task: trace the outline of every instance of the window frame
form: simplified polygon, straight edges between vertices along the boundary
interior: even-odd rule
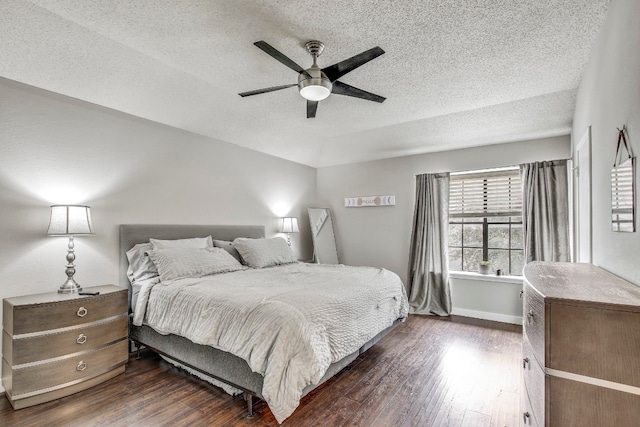
[[[452,245],[450,241],[448,245],[449,250],[455,249],[460,251],[460,270],[451,271],[473,271],[465,267],[465,249],[482,250],[482,260],[489,260],[489,251],[507,251],[508,269],[504,274],[513,275],[521,275],[513,271],[513,256],[514,252],[524,253],[524,247],[512,247],[514,225],[522,227],[522,205],[521,180],[518,167],[510,167],[496,170],[473,171],[457,174],[452,174],[452,181],[461,187],[456,189],[459,212],[452,214],[450,205],[449,225],[460,225],[460,240],[459,245]],[[491,225],[508,226],[508,237],[506,247],[492,247],[488,244]],[[475,245],[465,245],[465,227],[468,223],[482,226],[482,247]],[[508,190],[508,196],[504,201],[501,193],[502,188],[496,191],[489,188],[489,180],[497,177],[506,181]],[[509,209],[504,211],[495,211],[488,207],[496,199],[503,203],[508,200]],[[465,176],[470,177],[471,186],[475,191],[464,194],[464,184]],[[468,204],[473,212],[465,213],[465,198],[469,193],[474,201]],[[514,192],[514,187],[510,180],[517,176],[518,182],[518,191]],[[477,212],[479,199],[483,199],[481,204],[483,212]],[[483,181],[481,186],[477,185],[479,180]],[[495,220],[504,217],[503,221]],[[491,197],[494,193],[497,197]]]

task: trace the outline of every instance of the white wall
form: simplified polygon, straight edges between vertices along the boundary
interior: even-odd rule
[[[266,225],[267,236],[276,234],[278,216],[298,216],[301,233],[291,235],[293,246],[299,258],[311,258],[310,236],[306,209],[316,198],[316,173],[315,169],[193,134],[0,78],[0,298],[57,290],[65,279],[67,238],[45,237],[51,204],[79,203],[91,205],[95,236],[76,238],[76,280],[83,286],[118,282],[118,225],[124,223],[244,224]]]
[[[506,276],[497,277],[493,275],[484,275],[473,272],[452,272],[450,276],[450,283],[453,307],[452,314],[514,324],[522,324],[523,307],[520,293],[522,289],[522,277]]]
[[[409,248],[415,197],[415,178],[417,174],[448,171],[452,172],[518,165],[527,162],[566,158],[570,157],[570,136],[558,137],[442,152],[318,169],[318,198],[322,205],[333,209],[340,262],[352,265],[371,265],[383,267],[395,272],[406,282],[408,266]],[[517,286],[497,282],[493,284],[459,279],[453,281],[452,300],[454,313],[489,312],[503,316],[501,320],[518,322],[519,310],[512,308],[520,306]],[[344,197],[371,195],[396,195],[396,207],[344,208]],[[482,302],[488,291],[495,299],[490,307]]]
[[[613,164],[618,133],[616,129],[626,124],[630,142],[637,157],[640,151],[640,2],[636,0],[613,0],[610,5],[579,87],[572,134],[574,148],[588,127],[592,125],[592,231],[592,243],[593,263],[602,267],[640,286],[640,268],[638,264],[640,249],[639,195],[640,171],[636,165],[636,233],[615,233],[611,231],[610,220],[610,170]]]

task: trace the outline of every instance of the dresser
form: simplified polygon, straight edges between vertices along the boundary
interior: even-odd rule
[[[128,290],[112,285],[85,288],[83,292],[100,292],[94,296],[83,296],[76,294],[60,294],[56,292],[3,299],[2,380],[6,395],[14,409],[18,409],[56,399],[94,386],[123,372],[128,359],[127,336]]]
[[[523,385],[521,395],[521,425],[544,427],[606,427],[640,427],[640,288],[602,269],[590,264],[533,262],[524,268],[523,343]]]

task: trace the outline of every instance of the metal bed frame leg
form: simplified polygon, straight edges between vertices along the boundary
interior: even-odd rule
[[[245,392],[244,395],[245,395],[245,399],[247,403],[247,417],[250,418],[254,416],[253,405],[253,396],[250,394]]]
[[[136,351],[136,360],[140,360],[141,359],[140,355],[140,351],[142,346],[140,343],[133,341],[132,342]]]

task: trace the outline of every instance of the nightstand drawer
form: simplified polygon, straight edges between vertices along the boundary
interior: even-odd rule
[[[59,333],[46,334],[25,338],[11,339],[7,333],[3,333],[3,353],[5,358],[10,365],[15,366],[62,356],[68,354],[94,349],[127,337],[127,317],[125,313],[112,320]]]
[[[124,339],[119,342],[109,346],[72,357],[53,362],[30,366],[24,368],[12,369],[13,387],[11,394],[13,399],[18,399],[68,385],[73,382],[84,381],[115,368],[119,365],[124,365],[128,358],[128,341]]]
[[[100,320],[124,313],[128,304],[128,293],[124,291],[110,293],[88,298],[73,299],[47,304],[42,304],[35,306],[22,306],[13,308],[13,331],[7,331],[15,336],[25,334],[66,327],[71,327]],[[125,310],[121,311],[124,306]]]

